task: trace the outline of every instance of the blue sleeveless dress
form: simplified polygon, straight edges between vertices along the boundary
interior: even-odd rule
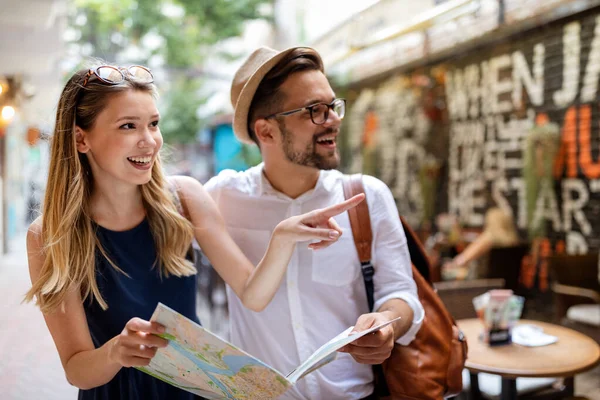
[[[101,244],[117,266],[130,276],[117,272],[98,251],[96,260],[96,277],[101,293],[109,308],[104,312],[97,302],[84,301],[84,307],[89,328],[94,345],[98,348],[120,333],[131,318],[136,317],[149,320],[159,301],[199,324],[196,313],[196,276],[179,278],[172,276],[160,278],[158,266],[154,266],[156,258],[155,245],[147,219],[129,231],[112,231],[96,225],[96,233]],[[193,400],[201,398],[157,379],[134,368],[122,368],[112,380],[105,385],[88,390],[80,390],[78,399],[83,400],[119,400],[123,399],[163,400]]]

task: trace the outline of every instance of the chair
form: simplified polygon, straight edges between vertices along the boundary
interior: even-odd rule
[[[437,293],[449,312],[455,320],[477,317],[472,301],[473,298],[486,292],[493,289],[500,289],[504,287],[505,283],[504,279],[478,279],[474,280],[434,282],[434,287]]]
[[[523,289],[519,283],[522,260],[528,253],[531,246],[527,243],[521,243],[514,246],[506,247],[495,247],[490,250],[487,274],[486,278],[491,279],[505,279],[505,289],[511,289],[516,294],[523,295]]]
[[[505,280],[505,289],[510,289],[515,294],[524,297],[526,301],[523,307],[522,314],[522,318],[548,321],[552,319],[551,313],[545,310],[551,310],[552,296],[549,291],[543,291],[535,287],[528,288],[521,283],[522,267],[524,258],[530,253],[530,244],[526,242],[522,242],[514,246],[493,248],[489,251],[488,266],[486,278],[494,279],[501,278]]]
[[[598,279],[599,257],[597,252],[581,255],[569,255],[565,254],[553,256],[549,259],[549,266],[554,282],[551,287],[556,299],[555,318],[560,323],[583,333],[591,337],[600,343],[600,283]]]

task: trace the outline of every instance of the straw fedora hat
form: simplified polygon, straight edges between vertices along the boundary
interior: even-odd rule
[[[301,46],[299,47],[293,47],[282,51],[278,51],[267,47],[260,47],[252,53],[238,70],[234,76],[231,88],[231,102],[234,108],[233,129],[236,136],[242,143],[254,144],[249,135],[248,126],[249,110],[254,96],[258,87],[263,79],[273,67],[287,55],[295,49],[308,47]]]

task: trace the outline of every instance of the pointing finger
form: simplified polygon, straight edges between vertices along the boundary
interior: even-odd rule
[[[365,199],[365,194],[358,194],[347,200],[338,204],[321,209],[318,213],[319,217],[330,218],[337,215],[342,213],[354,207]]]

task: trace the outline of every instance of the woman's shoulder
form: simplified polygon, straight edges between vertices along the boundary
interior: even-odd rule
[[[42,234],[43,230],[42,217],[40,216],[35,220],[33,221],[29,227],[27,234],[27,252],[29,268],[32,279],[33,282],[38,277],[43,265],[45,256]]]
[[[200,199],[205,200],[206,194],[202,184],[199,181],[192,177],[186,176],[170,176],[168,179],[168,184],[175,197],[175,201],[180,204],[184,215],[190,215],[190,207],[194,207],[196,200]]]
[[[170,187],[175,191],[176,201],[180,202],[182,209],[184,215],[191,217],[201,211],[205,214],[213,209],[208,206],[211,200],[209,195],[199,181],[194,178],[186,176],[169,176]]]
[[[42,247],[42,242],[43,220],[41,215],[31,223],[27,232],[27,244],[28,248],[32,246],[35,246],[39,248]]]
[[[190,190],[192,190],[203,187],[199,181],[194,178],[189,176],[179,175],[175,175],[167,177],[167,183],[169,187],[174,189],[181,193],[182,192],[184,193]]]

